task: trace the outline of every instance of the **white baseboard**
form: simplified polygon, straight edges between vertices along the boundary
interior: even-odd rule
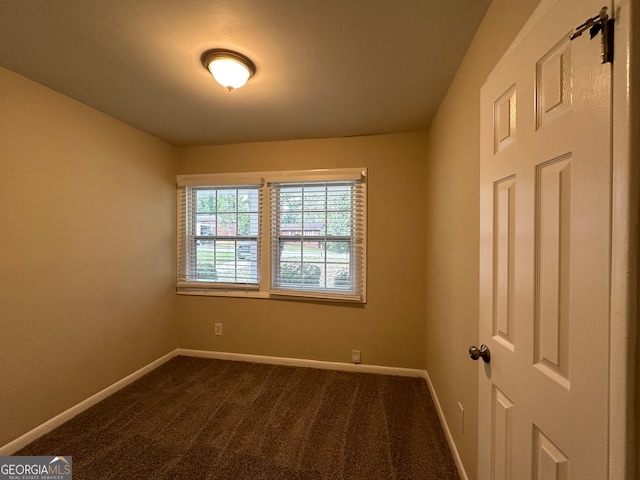
[[[441,424],[456,466],[461,480],[468,480],[468,476],[465,469],[448,425],[433,385],[427,371],[423,371],[423,376],[428,386],[432,398]]]
[[[405,368],[371,365],[347,363],[334,362],[292,358],[257,355],[222,352],[197,350],[183,349],[177,349],[177,355],[195,357],[248,362],[289,366],[303,367],[333,370],[366,373],[372,373],[401,376],[416,377],[424,377],[425,373],[423,370]]]
[[[468,480],[467,476],[435,391],[427,372],[424,370],[394,367],[346,363],[257,355],[210,351],[184,349],[178,348],[115,383],[65,411],[9,443],[0,448],[0,456],[11,455],[30,443],[99,402],[170,360],[177,355],[186,356],[227,360],[333,370],[342,371],[381,374],[423,378],[427,384],[461,479]]]
[[[25,446],[37,439],[84,411],[153,370],[177,355],[176,349],[160,358],[113,384],[56,416],[0,448],[0,456],[12,455]]]

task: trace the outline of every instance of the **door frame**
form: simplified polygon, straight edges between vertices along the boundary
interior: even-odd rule
[[[640,452],[640,407],[635,404],[640,402],[640,347],[639,308],[638,301],[640,294],[639,266],[640,228],[640,136],[635,137],[631,134],[640,130],[640,24],[633,25],[634,16],[640,18],[640,5],[633,5],[633,0],[609,0],[602,3],[613,5],[611,17],[615,19],[615,34],[614,57],[612,72],[612,206],[611,271],[610,320],[609,411],[609,480],[623,480],[634,478],[636,473],[640,473],[640,460],[635,461]],[[507,56],[533,28],[539,19],[545,16],[557,0],[541,0],[538,6],[511,44],[503,56]],[[478,442],[482,441],[479,432]]]
[[[609,437],[609,480],[622,480],[635,477],[639,467],[636,460],[638,445],[636,441],[640,427],[639,411],[634,411],[636,400],[640,400],[640,392],[635,391],[638,386],[637,357],[640,331],[637,326],[638,320],[639,269],[638,265],[640,198],[640,138],[634,138],[631,132],[640,130],[640,63],[637,58],[640,44],[640,25],[632,26],[633,18],[640,16],[640,7],[631,0],[614,0],[615,36],[612,88],[612,143],[613,173],[612,222],[610,344]]]

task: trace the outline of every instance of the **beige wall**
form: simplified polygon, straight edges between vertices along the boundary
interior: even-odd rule
[[[469,478],[476,479],[477,459],[477,445],[478,365],[467,357],[468,346],[482,343],[478,337],[479,163],[479,93],[485,79],[534,9],[539,0],[494,0],[487,13],[448,92],[428,133],[427,148],[427,222],[426,263],[427,267],[426,310],[426,366],[435,388]],[[458,403],[464,407],[464,434]]]
[[[0,67],[0,303],[0,446],[5,444],[177,347],[172,335],[174,263],[174,171],[172,147],[77,102]]]
[[[368,167],[368,303],[364,306],[256,299],[180,296],[177,301],[179,344],[184,348],[344,362],[350,362],[352,349],[362,350],[362,363],[424,369],[424,309],[425,273],[424,269],[425,215],[424,163],[425,133],[406,134],[201,147],[181,149],[177,173],[196,173],[358,167]],[[213,334],[213,322],[223,322],[225,334],[216,338]],[[392,256],[399,246],[400,256]]]

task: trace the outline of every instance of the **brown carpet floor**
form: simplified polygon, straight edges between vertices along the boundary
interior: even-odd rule
[[[385,479],[458,480],[455,466],[424,379],[183,357],[177,357],[22,449],[15,455],[73,455],[73,480],[93,479],[278,480],[366,480]]]

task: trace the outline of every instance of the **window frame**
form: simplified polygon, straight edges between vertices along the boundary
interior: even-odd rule
[[[294,298],[303,300],[360,303],[366,303],[367,233],[367,168],[351,168],[231,173],[179,175],[176,178],[177,194],[177,264],[176,293],[183,295],[198,295],[255,298]],[[343,291],[333,288],[305,289],[285,289],[273,286],[272,266],[275,259],[273,251],[273,226],[271,216],[272,189],[274,185],[319,183],[328,184],[337,182],[344,183],[353,182],[357,187],[357,193],[359,201],[357,214],[359,223],[351,228],[359,227],[358,231],[348,236],[351,242],[357,239],[357,243],[350,247],[349,272],[355,280],[353,288]],[[242,188],[259,185],[258,242],[258,284],[232,284],[217,282],[206,283],[196,281],[180,280],[181,276],[185,277],[184,267],[185,261],[181,256],[186,254],[184,247],[186,232],[180,232],[184,225],[183,219],[185,205],[181,199],[181,189],[190,187],[215,189],[225,187]],[[314,236],[301,235],[293,238],[315,240]],[[350,213],[352,217],[356,216],[352,207]],[[323,240],[329,236],[325,233]],[[335,237],[339,240],[343,237]]]
[[[284,182],[270,183],[271,230],[270,235],[271,257],[271,294],[301,297],[322,297],[356,301],[360,300],[362,286],[361,271],[362,256],[360,252],[364,238],[363,230],[363,191],[364,185],[361,181],[347,180],[337,180],[329,181],[313,179],[301,182]],[[349,275],[349,284],[347,288],[329,284],[330,280],[329,271],[340,269],[346,268]],[[347,259],[331,258],[329,244],[349,244]],[[286,265],[298,266],[297,276],[300,283],[295,286],[285,280],[282,268]],[[298,218],[300,222],[300,228],[294,230],[294,234],[284,234],[282,227],[289,224],[281,220],[288,215]],[[349,232],[335,233],[339,226],[331,219],[342,215],[347,220]],[[313,278],[304,276],[306,267],[317,269],[317,287]],[[350,205],[348,209],[339,208],[339,196],[348,195]],[[284,205],[283,198],[289,198],[301,204],[297,208],[289,209]],[[306,250],[307,246],[314,243],[325,246],[319,250],[319,259],[316,252]],[[307,225],[321,226],[320,230],[324,230],[322,234],[313,235]],[[286,259],[283,255],[288,244],[290,248],[289,255],[293,254],[293,258]],[[299,256],[295,254],[299,244]],[[317,206],[320,199],[322,207]],[[309,217],[315,220],[306,221]],[[310,204],[308,209],[304,204]]]
[[[230,292],[234,291],[243,292],[255,291],[259,289],[261,267],[260,262],[261,249],[260,244],[261,219],[260,212],[263,207],[261,196],[263,191],[264,179],[258,176],[243,174],[205,174],[203,175],[177,175],[176,180],[176,231],[177,235],[176,268],[176,291],[180,294],[208,295],[212,292]],[[257,261],[255,266],[257,273],[257,283],[247,282],[209,282],[190,277],[197,269],[190,264],[193,259],[194,244],[201,237],[215,241],[222,236],[235,243],[246,239],[255,238],[255,235],[247,236],[235,235],[231,236],[209,235],[201,235],[196,232],[189,230],[189,226],[195,229],[197,212],[195,206],[197,191],[207,189],[219,191],[249,189],[257,191],[258,211],[258,244]],[[236,206],[236,211],[227,213],[240,213]],[[186,189],[193,189],[189,193]]]

